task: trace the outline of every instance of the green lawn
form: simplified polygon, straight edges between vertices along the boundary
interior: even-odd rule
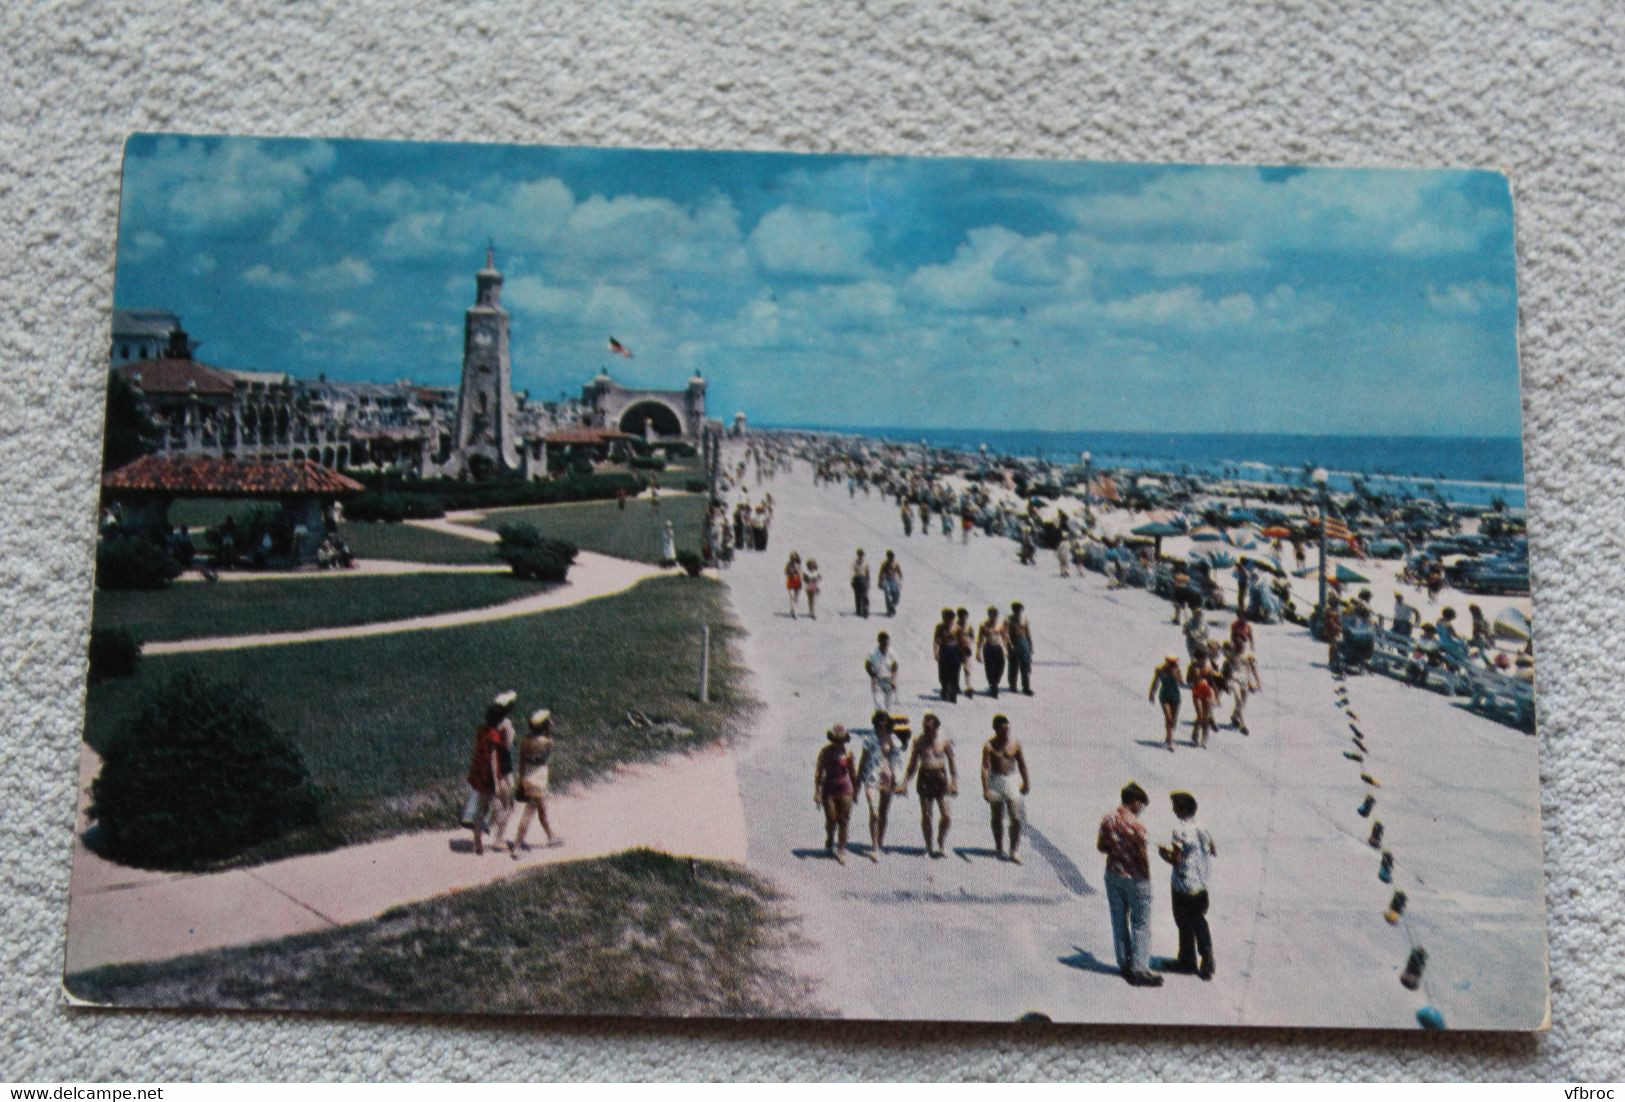
[[[584,549],[648,563],[659,562],[663,522],[672,521],[677,548],[699,550],[706,501],[703,495],[664,496],[659,509],[653,509],[646,498],[629,501],[623,510],[613,501],[521,508],[488,513],[478,526],[494,531],[506,524],[531,524],[545,536],[568,540]]]
[[[160,591],[96,591],[92,627],[128,630],[141,642],[341,626],[496,605],[543,590],[544,585],[514,578],[511,574],[437,574],[392,576],[358,575],[339,571],[318,576],[276,581],[202,583],[182,582]]]
[[[800,940],[777,892],[751,873],[730,865],[688,862],[640,849],[608,858],[537,869],[498,883],[391,910],[376,919],[307,935],[152,963],[103,967],[67,977],[66,987],[80,998],[113,1005],[284,1010],[457,1012],[492,1014],[719,1016],[793,1016],[817,1013],[810,984],[790,969],[787,956]]]
[[[494,545],[401,523],[344,522],[340,524],[340,537],[357,557],[363,558],[446,564],[489,564],[496,561]]]
[[[615,765],[728,738],[744,730],[756,703],[743,688],[744,672],[733,641],[741,631],[728,610],[722,583],[706,578],[658,577],[619,595],[533,616],[466,627],[319,643],[142,658],[138,676],[89,686],[86,740],[99,750],[132,719],[145,687],[182,669],[192,669],[261,700],[271,723],[294,739],[325,799],[320,823],[244,854],[241,862],[255,862],[454,822],[462,803],[473,732],[490,697],[507,688],[520,692],[519,714],[544,705],[554,709],[560,736],[551,776],[563,785],[601,774]],[[713,626],[711,704],[696,702],[699,624]],[[629,707],[693,729],[691,738],[630,728],[623,715]]]

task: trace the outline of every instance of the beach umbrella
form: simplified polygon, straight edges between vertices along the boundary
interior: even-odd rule
[[[1203,526],[1190,531],[1190,538],[1199,542],[1215,542],[1224,540],[1223,534],[1215,528]]]
[[[1138,536],[1149,537],[1153,539],[1153,554],[1155,558],[1160,558],[1161,552],[1161,541],[1164,537],[1184,534],[1183,529],[1171,524],[1160,522],[1154,522],[1137,527],[1131,530],[1131,534]]]
[[[1292,532],[1290,529],[1280,525],[1273,525],[1260,530],[1260,535],[1270,539],[1286,539],[1292,537]]]
[[[1497,616],[1493,626],[1493,632],[1498,637],[1525,642],[1529,640],[1531,632],[1528,620],[1520,610],[1515,607],[1508,607]]]
[[[1362,583],[1368,583],[1370,579],[1340,563],[1336,567],[1335,575],[1338,581],[1345,584]]]

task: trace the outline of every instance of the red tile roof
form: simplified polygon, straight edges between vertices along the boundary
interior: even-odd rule
[[[126,383],[139,387],[143,393],[154,395],[184,395],[192,392],[192,384],[196,383],[196,393],[200,395],[229,396],[235,391],[234,379],[228,372],[194,360],[161,358],[119,365],[115,369]]]
[[[111,490],[205,496],[212,495],[279,497],[300,494],[345,496],[362,491],[365,487],[355,480],[310,460],[291,461],[222,459],[213,457],[148,455],[103,476],[102,487]]]
[[[592,427],[581,427],[556,430],[545,435],[544,440],[546,444],[563,445],[597,444],[615,440],[629,438],[630,434],[618,430]]]

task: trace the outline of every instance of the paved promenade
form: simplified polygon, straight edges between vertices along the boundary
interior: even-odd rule
[[[1372,675],[1334,683],[1322,647],[1293,625],[1255,627],[1264,691],[1249,702],[1250,737],[1222,728],[1207,749],[1163,749],[1160,714],[1145,698],[1153,665],[1183,648],[1166,603],[1141,590],[1109,591],[1102,575],[1059,577],[1053,554],[1021,568],[1009,540],[903,535],[894,504],[812,484],[808,467],[749,491],[771,490],[778,506],[767,553],[741,553],[725,576],[748,634],[745,654],[767,708],[755,736],[737,751],[750,863],[789,891],[813,945],[803,966],[825,982],[819,1001],[851,1017],[1006,1019],[1037,1011],[1060,1021],[1189,1022],[1416,1028],[1415,1010],[1432,1002],[1451,1028],[1534,1027],[1544,1017],[1545,951],[1536,739],[1462,710],[1453,700]],[[924,858],[915,795],[895,804],[887,842],[902,848],[873,865],[859,853],[842,866],[822,856],[822,819],[812,800],[813,760],[831,723],[864,728],[872,706],[862,662],[879,630],[890,630],[901,666],[900,704],[914,717],[934,707],[955,745],[961,777],[946,860]],[[1218,970],[1213,982],[1170,973],[1163,988],[1129,988],[1116,973],[1095,828],[1131,777],[1154,797],[1145,817],[1154,845],[1171,830],[1170,789],[1190,788],[1217,843],[1210,912]],[[1034,695],[937,703],[929,636],[941,608],[967,606],[978,623],[991,603],[1025,602],[1035,627]],[[994,712],[1008,713],[1033,770],[1023,867],[996,861],[977,769]],[[857,619],[846,579],[857,546],[877,565],[886,548],[896,549],[906,571],[900,615]],[[827,583],[818,620],[789,619],[782,570],[791,549],[818,560]],[[1153,959],[1177,948],[1165,865],[1154,854]],[[1380,819],[1396,861],[1394,885],[1382,884],[1367,834]],[[1397,979],[1414,944],[1430,953],[1422,991],[1407,991]],[[1397,927],[1381,917],[1395,886],[1408,892],[1411,905]],[[1354,763],[1348,709],[1357,714],[1371,754]],[[868,843],[861,797],[852,819],[852,841]],[[1377,799],[1371,820],[1355,814],[1366,794]]]

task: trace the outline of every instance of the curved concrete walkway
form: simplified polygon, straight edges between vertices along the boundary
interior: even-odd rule
[[[475,858],[468,830],[423,831],[246,868],[203,874],[181,874],[132,869],[100,858],[76,838],[71,886],[66,971],[70,973],[106,964],[147,961],[295,935],[366,920],[393,907],[492,882],[541,865],[601,857],[644,845],[678,856],[742,863],[745,856],[745,829],[732,753],[723,747],[621,767],[605,779],[552,796],[548,816],[562,844],[548,849],[536,823],[528,833],[534,848],[515,858],[490,850]],[[84,817],[89,785],[100,767],[99,757],[82,745],[80,771],[80,831],[89,826]],[[705,814],[696,814],[693,793],[706,792]]]
[[[398,576],[420,574],[482,574],[506,572],[510,568],[503,563],[479,564],[449,564],[377,559],[357,559],[354,569],[313,571],[227,571],[218,575],[215,581],[221,583],[268,581],[326,580],[336,581],[347,578],[374,576]],[[189,572],[174,580],[178,583],[207,583],[201,573]]]
[[[580,552],[567,582],[547,591],[497,605],[389,621],[287,632],[209,637],[144,644],[143,654],[160,655],[286,645],[458,627],[531,615],[621,593],[648,578],[669,572],[659,567],[586,551]]]

